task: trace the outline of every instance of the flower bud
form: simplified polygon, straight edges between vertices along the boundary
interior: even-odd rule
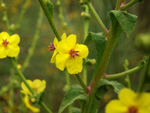
[[[150,54],[150,34],[141,34],[137,36],[135,42],[136,46],[145,53],[148,54]]]

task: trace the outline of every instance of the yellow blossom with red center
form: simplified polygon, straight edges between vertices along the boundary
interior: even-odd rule
[[[76,41],[76,35],[72,34],[68,36],[65,40],[61,40],[57,45],[56,50],[58,52],[56,56],[56,67],[60,69],[60,70],[64,70],[65,68],[66,67],[69,73],[72,74],[77,74],[81,72],[83,67],[82,65],[83,63],[83,58],[86,58],[87,57],[89,52],[87,46],[82,44],[77,44]]]
[[[50,43],[50,46],[48,46],[49,50],[47,51],[54,51],[53,55],[50,61],[50,63],[55,63],[56,61],[56,56],[58,52],[57,52],[56,48],[58,44],[58,41],[56,37],[54,39],[54,43]],[[66,33],[64,33],[61,38],[62,40],[66,40]]]
[[[20,41],[20,39],[19,35],[15,34],[11,36],[6,32],[1,32],[0,35],[0,59],[5,58],[8,56],[9,57],[14,57],[18,56],[18,55],[20,51],[20,47],[18,45]]]
[[[113,100],[108,103],[106,107],[106,113],[150,113],[150,93],[144,93],[146,92],[140,93],[136,93],[129,89],[126,88],[122,89],[119,93],[119,100]]]

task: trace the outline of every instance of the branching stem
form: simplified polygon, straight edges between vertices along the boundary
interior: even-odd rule
[[[97,21],[100,26],[100,27],[105,34],[108,34],[109,33],[108,30],[104,24],[101,19],[98,15],[91,3],[92,2],[87,2],[87,4],[89,8],[91,11],[91,12]]]
[[[137,66],[127,71],[125,71],[121,73],[109,75],[107,75],[103,78],[108,79],[114,79],[122,77],[126,75],[131,74],[141,69],[145,66],[145,63],[142,63]]]

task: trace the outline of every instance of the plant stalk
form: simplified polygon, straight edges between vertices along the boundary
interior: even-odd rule
[[[138,0],[133,0],[131,1],[120,8],[120,10],[122,10],[123,11],[132,6],[138,2]]]
[[[125,71],[121,73],[109,75],[107,75],[103,78],[108,79],[116,79],[122,77],[126,75],[131,74],[143,68],[145,65],[146,64],[142,63],[141,64],[127,71]]]
[[[82,77],[78,74],[76,74],[76,76],[78,80],[80,83],[80,84],[86,93],[88,92],[88,88],[87,87],[81,78]]]
[[[61,39],[61,38],[58,32],[54,23],[54,21],[45,3],[43,0],[38,0],[45,14],[52,29],[55,35],[59,42]]]
[[[87,4],[88,6],[91,11],[91,12],[97,21],[100,26],[100,27],[105,34],[108,34],[108,30],[104,24],[101,19],[98,15],[91,3],[92,2],[87,2]]]

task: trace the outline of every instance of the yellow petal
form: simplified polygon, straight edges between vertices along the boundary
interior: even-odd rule
[[[136,95],[132,90],[126,88],[122,89],[119,93],[119,98],[122,104],[127,105],[125,106],[136,105],[135,99],[136,97]]]
[[[66,33],[63,33],[63,35],[61,37],[62,40],[66,40]]]
[[[8,43],[7,49],[7,53],[9,57],[14,57],[18,56],[18,55],[20,52],[20,47],[16,45],[9,45]]]
[[[0,40],[7,39],[9,39],[9,34],[6,32],[1,32],[0,35]]]
[[[42,80],[40,86],[38,88],[38,93],[40,93],[44,91],[46,87],[46,81],[44,80]]]
[[[150,105],[150,93],[144,93],[138,94],[137,92],[137,95],[135,99],[137,100],[135,100],[137,104],[139,107],[143,107],[148,105]],[[142,103],[142,104],[141,105],[141,103]],[[149,107],[150,107],[150,106],[149,106]]]
[[[23,100],[24,100],[24,102],[27,108],[29,108],[32,112],[36,112],[34,113],[40,112],[40,109],[36,107],[31,105],[29,101],[29,97],[26,95]]]
[[[55,63],[56,62],[56,58],[57,52],[55,49],[52,57],[50,63]]]
[[[20,39],[19,35],[15,34],[11,36],[10,37],[8,40],[9,44],[14,45],[15,45],[19,44],[20,40]]]
[[[76,35],[72,34],[68,36],[66,40],[66,44],[68,45],[69,49],[71,49],[75,47],[76,41]]]
[[[77,57],[74,59],[75,58],[70,58],[67,62],[66,66],[69,73],[72,74],[77,74],[81,72],[82,70],[83,65],[82,67],[82,65],[83,61],[81,57]]]
[[[60,53],[64,53],[68,54],[70,49],[70,47],[66,44],[67,43],[63,40],[59,42],[56,48],[56,50]]]
[[[59,53],[58,55],[57,53],[56,60],[56,67],[61,70],[63,71],[66,66],[66,64],[67,60],[71,57],[70,56],[69,54]]]
[[[2,45],[0,45],[0,59],[5,58],[7,57],[6,48]]]
[[[138,113],[150,113],[150,104],[149,106],[141,107],[138,109]],[[142,103],[141,104],[142,106]]]
[[[120,101],[116,100],[111,100],[113,101],[110,101],[107,105],[105,109],[106,112],[104,113],[127,113],[128,109],[127,106],[123,105]]]
[[[32,89],[35,90],[36,93],[40,93],[43,92],[46,87],[46,81],[44,80],[42,81],[38,79],[37,79],[33,81],[32,85]]]
[[[56,49],[58,42],[58,41],[56,37],[54,39],[54,45]]]
[[[86,58],[88,56],[89,52],[89,51],[86,45],[80,44],[76,44],[75,47],[75,51],[80,51],[78,53],[82,58]]]
[[[31,94],[31,93],[23,82],[21,84],[21,88],[22,88],[21,92],[25,94]],[[27,82],[31,88],[32,85],[32,81],[31,80],[27,80]]]

